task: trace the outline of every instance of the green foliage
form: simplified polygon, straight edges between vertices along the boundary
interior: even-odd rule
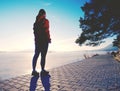
[[[119,0],[91,0],[91,2],[86,2],[83,7],[80,8],[82,9],[84,13],[84,17],[80,17],[80,21],[79,19],[80,25],[81,30],[82,28],[82,32],[81,34],[76,41],[79,45],[85,44],[91,46],[95,46],[99,45],[104,42],[103,40],[109,37],[111,37],[115,35],[120,35],[120,14],[119,10],[120,8],[120,4]]]

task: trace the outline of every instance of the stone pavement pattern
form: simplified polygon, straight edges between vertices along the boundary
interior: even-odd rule
[[[35,78],[30,75],[30,74],[17,77],[6,80],[0,82],[0,91],[29,91],[30,87],[33,86],[35,87],[36,85],[36,90],[34,91],[44,91],[45,86],[49,86],[47,87],[51,89],[45,91],[120,91],[120,63],[116,61],[109,55],[99,55],[101,56],[96,56],[91,58],[80,61],[55,68],[50,70],[50,77],[43,79],[43,81],[41,77]],[[48,85],[45,85],[46,84]]]

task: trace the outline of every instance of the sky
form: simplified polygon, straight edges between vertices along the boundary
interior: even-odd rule
[[[83,13],[80,7],[84,5],[84,3],[88,0],[0,0],[0,44],[0,51],[17,51],[30,50],[34,50],[34,43],[33,26],[36,17],[40,9],[45,9],[47,16],[45,17],[49,20],[50,26],[50,33],[52,41],[50,45],[49,46],[49,51],[76,51],[90,49],[95,49],[99,48],[104,47],[111,43],[111,39],[110,39],[105,43],[107,44],[102,44],[101,46],[92,48],[94,47],[79,46],[79,45],[75,43],[75,41],[78,37],[82,31],[81,30],[79,26],[80,25],[79,20],[81,16],[82,18],[84,14]]]

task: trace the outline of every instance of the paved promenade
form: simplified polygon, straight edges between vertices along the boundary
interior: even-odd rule
[[[38,91],[120,91],[120,63],[116,61],[109,55],[99,55],[101,56],[96,56],[91,58],[80,61],[55,68],[50,70],[50,75],[37,77],[33,77],[29,74],[24,75],[14,78],[12,78],[8,80],[0,81],[0,91],[35,91],[33,90]],[[47,90],[44,90],[45,89]]]

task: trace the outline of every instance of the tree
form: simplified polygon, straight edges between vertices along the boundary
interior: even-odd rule
[[[119,34],[115,40],[114,38],[113,45],[113,46],[117,46],[120,50],[120,36]]]
[[[77,40],[76,38],[76,43],[78,43],[80,45],[84,44],[90,46],[95,46],[99,45],[104,42],[105,42],[104,39],[114,36],[120,36],[120,13],[119,8],[120,10],[120,4],[119,0],[91,0],[90,2],[86,2],[83,7],[80,8],[82,9],[84,13],[84,17],[80,17],[80,21],[79,19],[80,25],[81,30],[82,28],[82,32],[81,34],[78,38]],[[116,38],[115,41],[118,41],[120,38],[120,37],[118,38]],[[113,42],[113,44],[115,43],[117,42]]]

